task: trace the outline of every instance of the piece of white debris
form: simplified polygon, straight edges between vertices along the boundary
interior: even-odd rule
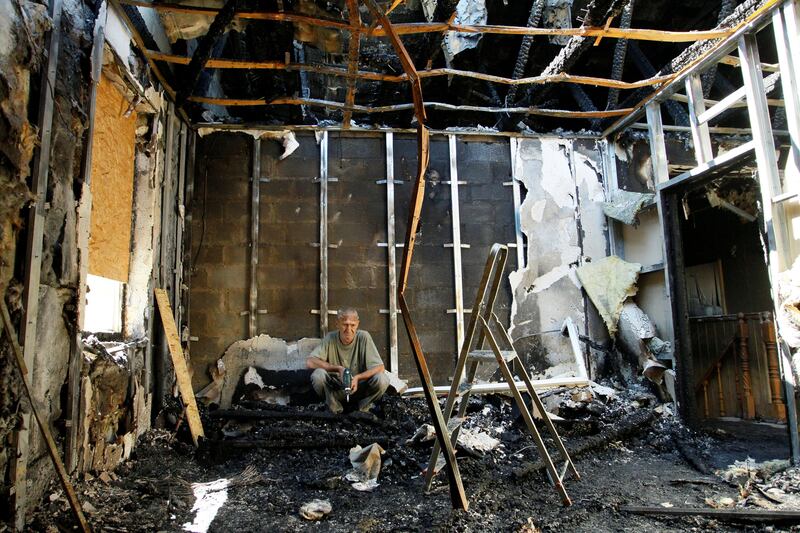
[[[304,504],[300,509],[300,515],[307,520],[315,521],[321,519],[332,511],[331,503],[327,500],[322,500],[316,499]]]

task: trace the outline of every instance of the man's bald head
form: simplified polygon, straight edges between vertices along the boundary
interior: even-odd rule
[[[346,317],[351,317],[357,320],[360,318],[356,309],[352,307],[345,307],[337,310],[337,317],[340,321]]]

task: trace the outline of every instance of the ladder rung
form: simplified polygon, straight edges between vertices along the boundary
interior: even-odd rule
[[[569,462],[565,461],[563,468],[561,471],[559,478],[562,483],[563,483],[567,471],[569,466]]]
[[[486,363],[496,362],[495,352],[491,350],[475,350],[468,353],[468,360],[474,360]],[[501,351],[500,353],[502,357],[507,363],[513,360],[516,356],[516,352],[512,350],[513,351]]]

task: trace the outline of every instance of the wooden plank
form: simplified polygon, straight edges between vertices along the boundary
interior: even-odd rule
[[[735,520],[754,520],[766,522],[787,521],[795,521],[800,520],[800,511],[792,510],[759,510],[739,508],[731,509],[700,508],[647,506],[620,506],[619,511],[637,514],[650,515],[693,516],[702,516],[716,519]]]
[[[511,78],[484,73],[450,68],[431,68],[417,71],[419,78],[448,77],[463,77],[483,80],[511,86],[538,85],[553,83],[570,83],[627,90],[657,85],[671,80],[671,76],[653,77],[636,81],[624,81],[598,77],[575,75],[564,73],[517,78]],[[218,69],[275,70],[309,72],[346,78],[350,80],[369,80],[402,83],[408,81],[408,76],[404,74],[392,74],[354,69],[347,69],[314,64],[290,63],[271,60],[260,61],[218,58],[211,58],[206,64],[206,69]],[[191,59],[187,56],[163,53],[153,50],[146,50],[145,54],[153,60],[182,65],[188,65]]]
[[[411,196],[407,227],[403,250],[403,256],[399,275],[398,292],[403,294],[407,285],[411,262],[421,215],[422,204],[424,200],[425,180],[425,174],[429,161],[429,133],[427,128],[420,124],[418,128],[418,161],[417,176]]]
[[[431,23],[405,23],[392,25],[397,35],[408,35],[428,33],[440,33],[452,31],[471,33],[507,35],[558,36],[579,36],[667,42],[692,42],[709,39],[720,39],[730,35],[731,30],[670,31],[643,28],[641,29],[601,27],[547,28],[495,25],[468,25],[443,22]],[[386,37],[391,31],[382,24],[372,28],[363,24],[356,26],[337,20],[317,18],[295,13],[259,11],[238,11],[233,18],[245,20],[265,20],[283,22],[300,22],[315,26],[366,33],[373,37]],[[159,12],[193,14],[214,17],[220,9],[190,6],[165,2],[154,3],[148,0],[121,0],[123,4],[155,9]]]
[[[416,330],[410,315],[404,296],[401,291],[398,298],[400,307],[414,355],[414,360],[423,384],[421,388],[431,415],[432,422],[440,449],[444,451],[445,464],[450,488],[450,496],[452,505],[454,509],[468,510],[469,504],[463,486],[454,450],[447,427],[432,383],[427,365]]]
[[[225,0],[225,4],[218,10],[204,35],[198,38],[189,64],[181,73],[181,77],[174,100],[176,107],[183,108],[188,97],[192,95],[199,82],[206,63],[211,56],[219,40],[226,31],[244,0]]]
[[[186,418],[195,446],[198,447],[200,437],[205,437],[203,428],[191,383],[191,379],[181,345],[179,336],[169,302],[169,297],[165,290],[160,288],[155,288],[154,292],[170,354],[176,374],[178,388],[185,406]]]
[[[302,105],[352,111],[356,113],[386,113],[413,110],[417,107],[415,103],[407,103],[375,107],[356,105],[349,106],[344,103],[318,99],[308,98],[282,97],[269,100],[261,98],[249,99],[239,99],[193,96],[188,99],[193,102],[225,106],[252,107],[283,105]],[[544,116],[558,118],[581,119],[604,118],[622,116],[632,111],[632,108],[628,108],[605,111],[576,111],[527,107],[500,107],[461,105],[456,105],[438,102],[423,102],[422,107],[446,111],[468,112],[505,113],[516,113],[537,116]]]
[[[18,342],[6,303],[4,298],[0,298],[0,311],[5,333],[12,346],[17,367],[23,382],[23,387],[29,400],[31,409],[44,437],[50,457],[54,465],[63,489],[66,493],[69,504],[83,532],[91,531],[83,513],[82,508],[60,457],[58,449],[49,427],[49,420],[41,415],[42,410],[38,398],[34,396],[29,378],[28,367],[25,362],[23,352]],[[22,526],[17,529],[23,529],[25,524],[24,511],[21,518]],[[18,513],[15,517],[15,525],[19,525],[20,519]]]
[[[355,102],[356,82],[356,74],[358,70],[359,53],[361,33],[357,31],[351,31],[350,35],[348,51],[348,68],[347,91],[345,101],[348,106],[352,106]],[[350,26],[360,28],[362,24],[358,6],[358,0],[347,0],[347,4],[349,16]],[[343,129],[349,129],[353,111],[345,110],[343,117],[342,125]]]

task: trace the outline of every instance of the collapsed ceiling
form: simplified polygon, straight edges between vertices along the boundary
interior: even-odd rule
[[[707,42],[607,38],[577,34],[569,28],[670,30],[681,32],[731,27],[758,4],[755,0],[710,2],[703,0],[657,0],[637,3],[633,0],[408,0],[380,3],[399,33],[420,75],[431,128],[484,127],[508,131],[599,130],[652,92],[661,75],[673,73]],[[389,40],[364,3],[354,0],[267,0],[181,0],[176,4],[152,4],[135,0],[121,0],[148,49],[148,57],[194,122],[409,127],[414,117],[410,86]],[[135,6],[156,8],[173,50],[159,51]],[[724,96],[741,83],[728,77],[734,73],[720,69],[710,73],[714,92]],[[512,34],[496,26],[562,29],[564,34],[528,35]],[[673,124],[688,125],[686,107],[671,101],[665,116]],[[450,24],[472,27],[471,33],[440,30]],[[562,74],[592,78],[576,83],[557,78]]]

